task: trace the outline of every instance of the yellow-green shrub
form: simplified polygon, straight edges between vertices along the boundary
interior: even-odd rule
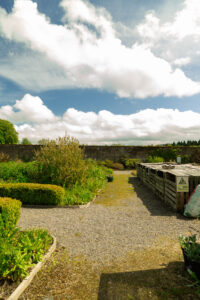
[[[20,214],[21,203],[19,200],[8,198],[4,197],[6,198],[0,198],[0,228],[3,230],[11,227],[15,227],[18,221]]]
[[[20,200],[23,204],[36,205],[62,205],[64,202],[65,195],[65,191],[62,187],[54,185],[41,184],[27,183],[0,183],[0,197],[7,197],[16,198]]]
[[[40,150],[35,153],[36,162],[38,166],[39,176],[38,178],[40,183],[49,183],[63,186],[68,187],[72,187],[75,183],[82,184],[86,179],[86,175],[87,167],[83,158],[83,150],[79,146],[78,140],[70,136],[66,136],[55,140],[48,141]]]

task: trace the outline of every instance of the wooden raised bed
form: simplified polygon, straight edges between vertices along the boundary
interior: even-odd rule
[[[196,166],[189,164],[181,165],[177,164],[173,164],[175,168],[167,169],[163,168],[164,164],[158,163],[151,164],[149,163],[142,163],[137,165],[137,172],[138,176],[142,182],[146,185],[157,195],[174,210],[181,212],[184,210],[184,206],[188,198],[198,184],[200,184],[200,168]]]

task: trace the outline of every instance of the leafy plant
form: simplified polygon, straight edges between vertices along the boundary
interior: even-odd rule
[[[49,183],[63,186],[68,187],[72,187],[76,183],[82,184],[86,178],[86,172],[87,168],[85,162],[83,158],[83,150],[79,146],[78,140],[70,136],[66,136],[55,140],[48,141],[40,150],[36,152],[35,156],[38,167],[39,173],[39,177],[40,183]]]
[[[141,159],[133,158],[121,158],[121,161],[125,168],[128,169],[136,169],[137,165],[137,164],[141,162]]]
[[[155,156],[148,156],[147,161],[147,162],[152,163],[159,163],[164,161],[165,160],[161,157]]]
[[[188,269],[187,270],[188,272],[194,281],[193,283],[188,285],[188,287],[192,287],[196,288],[196,294],[199,295],[200,295],[200,281],[196,275],[192,270]]]
[[[81,185],[77,183],[71,187],[72,188],[66,190],[66,204],[83,204],[87,203],[92,200],[97,192],[103,187],[106,182],[106,175],[107,177],[106,170],[108,169],[98,166],[97,162],[94,161],[90,159],[86,161],[87,169],[85,182]],[[111,169],[109,172],[113,172]]]
[[[184,164],[189,163],[191,160],[189,156],[190,155],[185,155],[181,157],[181,162]]]
[[[50,243],[51,245],[52,240],[51,236],[48,233],[48,231],[41,229],[35,229],[31,230],[28,230],[20,233],[18,240],[18,242],[19,246],[22,251],[26,252],[26,256],[31,259],[32,263],[36,263],[41,259],[43,255],[49,247]]]
[[[190,236],[186,236],[180,235],[179,238],[179,243],[181,247],[184,251],[187,256],[191,261],[198,262],[200,263],[200,245],[196,240],[196,234]]]
[[[16,182],[37,182],[39,177],[37,164],[34,162],[24,163],[20,161],[14,162],[15,161],[12,161],[8,162],[4,162],[0,163],[0,177],[3,181]]]
[[[156,149],[151,152],[150,157],[152,157],[154,160],[156,157],[163,158],[163,161],[167,162],[172,161],[176,161],[177,156],[180,154],[180,150],[179,148],[169,147],[166,149],[164,149],[160,148]]]
[[[27,276],[29,269],[36,263],[40,261],[52,242],[52,239],[48,232],[45,230],[40,229],[21,232],[17,229],[12,230],[9,238],[0,238],[0,279],[8,279],[14,281],[21,279]]]

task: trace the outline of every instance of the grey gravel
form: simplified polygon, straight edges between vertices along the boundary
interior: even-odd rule
[[[149,190],[140,183],[138,179],[133,178],[133,185],[135,189],[132,199],[125,199],[120,206],[111,206],[107,207],[100,204],[93,203],[87,208],[22,208],[19,225],[22,229],[33,228],[31,227],[47,228],[52,234],[56,236],[59,243],[67,248],[70,255],[83,255],[95,261],[101,262],[109,261],[132,251],[136,249],[151,246],[154,241],[161,236],[168,236],[174,238],[189,231],[194,232],[198,232],[200,228],[200,220],[187,219],[177,213],[174,213]]]

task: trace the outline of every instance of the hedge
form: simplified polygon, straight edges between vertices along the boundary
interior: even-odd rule
[[[0,198],[0,228],[6,229],[11,227],[15,227],[18,221],[20,215],[20,211],[21,205],[22,204],[19,200],[8,198]]]
[[[22,204],[37,205],[64,205],[65,191],[62,187],[54,185],[46,184],[23,183],[0,183],[0,197],[8,197],[15,198],[19,199],[22,203]]]

